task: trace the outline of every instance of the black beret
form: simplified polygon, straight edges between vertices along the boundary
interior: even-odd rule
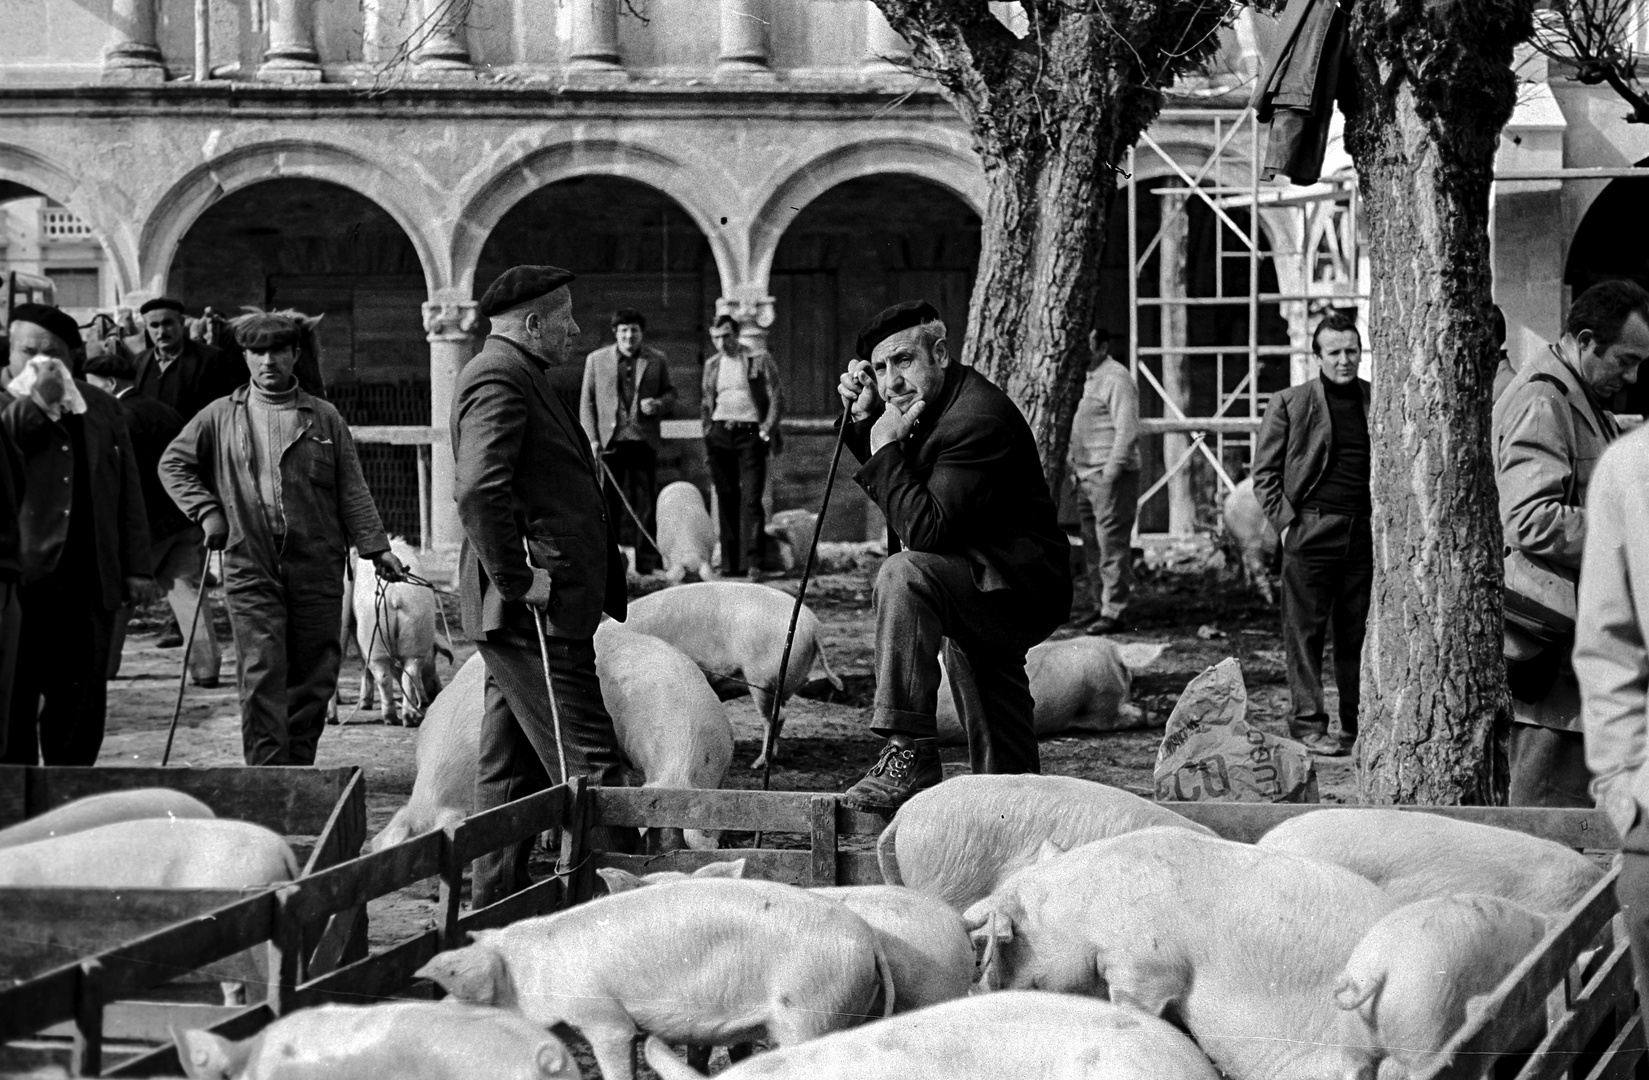
[[[132,380],[136,374],[136,366],[132,357],[123,349],[116,348],[107,350],[98,356],[88,357],[83,367],[84,374],[102,376],[115,379]]]
[[[79,350],[84,347],[78,324],[73,317],[55,306],[28,303],[14,306],[10,311],[9,324],[27,322],[45,329],[64,341],[71,350]]]
[[[148,300],[140,306],[139,314],[144,315],[156,310],[169,310],[174,311],[182,315],[185,311],[182,303],[174,299],[166,297],[159,297]]]
[[[882,311],[868,322],[859,332],[855,347],[857,357],[868,361],[876,345],[894,334],[909,328],[940,320],[939,314],[932,304],[924,300],[914,300],[897,304]]]
[[[481,314],[490,318],[523,303],[536,299],[575,280],[575,275],[568,271],[554,266],[516,266],[506,271],[494,280],[482,296],[478,305]]]

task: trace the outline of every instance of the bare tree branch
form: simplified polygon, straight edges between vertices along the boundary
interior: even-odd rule
[[[1548,0],[1548,7],[1539,13],[1536,33],[1532,41],[1536,50],[1550,59],[1573,69],[1575,79],[1587,85],[1607,84],[1632,110],[1625,118],[1628,123],[1649,123],[1649,91],[1637,72],[1640,56],[1634,45],[1645,29],[1645,6],[1632,0]]]

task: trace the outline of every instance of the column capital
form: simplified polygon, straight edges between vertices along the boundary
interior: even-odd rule
[[[440,300],[424,302],[422,306],[423,323],[429,341],[462,341],[471,338],[477,321],[477,304],[473,301]]]
[[[731,295],[720,297],[716,300],[716,316],[729,315],[741,324],[741,329],[754,327],[764,331],[772,325],[775,315],[775,298],[767,293],[765,287],[753,286],[739,286],[731,290]]]

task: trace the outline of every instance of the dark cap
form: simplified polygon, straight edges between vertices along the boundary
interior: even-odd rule
[[[285,348],[298,346],[302,337],[302,330],[295,320],[283,314],[255,311],[232,320],[231,325],[236,343],[244,350],[254,352],[272,352]]]
[[[882,311],[867,323],[859,332],[855,347],[856,356],[868,361],[876,345],[885,339],[903,330],[940,320],[939,314],[932,304],[924,300],[914,300],[897,304]]]
[[[114,379],[131,380],[135,378],[136,368],[134,360],[124,349],[114,348],[106,350],[97,356],[88,357],[83,367],[84,374],[95,375]]]
[[[83,341],[78,325],[73,317],[55,306],[28,303],[14,306],[10,312],[9,323],[26,322],[40,327],[52,333],[63,341],[72,351],[83,349]]]
[[[536,299],[575,280],[575,275],[568,271],[554,266],[516,266],[506,271],[493,281],[481,298],[478,305],[481,314],[489,318],[507,311],[516,306]]]
[[[169,297],[159,297],[148,300],[139,307],[139,314],[144,315],[156,310],[169,310],[174,311],[181,315],[186,313],[182,303]]]

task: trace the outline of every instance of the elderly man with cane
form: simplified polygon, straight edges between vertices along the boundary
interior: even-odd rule
[[[459,374],[449,426],[455,461],[455,495],[465,532],[458,579],[464,631],[477,642],[487,670],[477,773],[476,809],[487,810],[581,774],[602,785],[623,784],[623,760],[596,674],[593,635],[604,611],[621,620],[626,612],[625,562],[619,552],[591,447],[574,408],[555,390],[551,372],[572,362],[571,348],[578,329],[572,316],[571,273],[552,266],[517,266],[503,273],[483,294],[478,308],[492,323],[485,345]],[[528,886],[527,843],[477,859],[473,883],[473,906],[486,906]],[[606,846],[621,844],[633,831],[615,829]]]
[[[884,310],[859,333],[855,358],[839,381],[839,392],[851,421],[843,440],[862,465],[855,479],[887,517],[890,553],[875,582],[877,684],[871,728],[888,739],[875,765],[841,800],[857,808],[893,810],[942,778],[937,742],[936,711],[941,645],[975,773],[1036,773],[1040,767],[1025,660],[1027,651],[1068,618],[1072,599],[1069,543],[1059,524],[1032,434],[1019,408],[997,386],[949,356],[945,325],[927,301],[910,301]]]

